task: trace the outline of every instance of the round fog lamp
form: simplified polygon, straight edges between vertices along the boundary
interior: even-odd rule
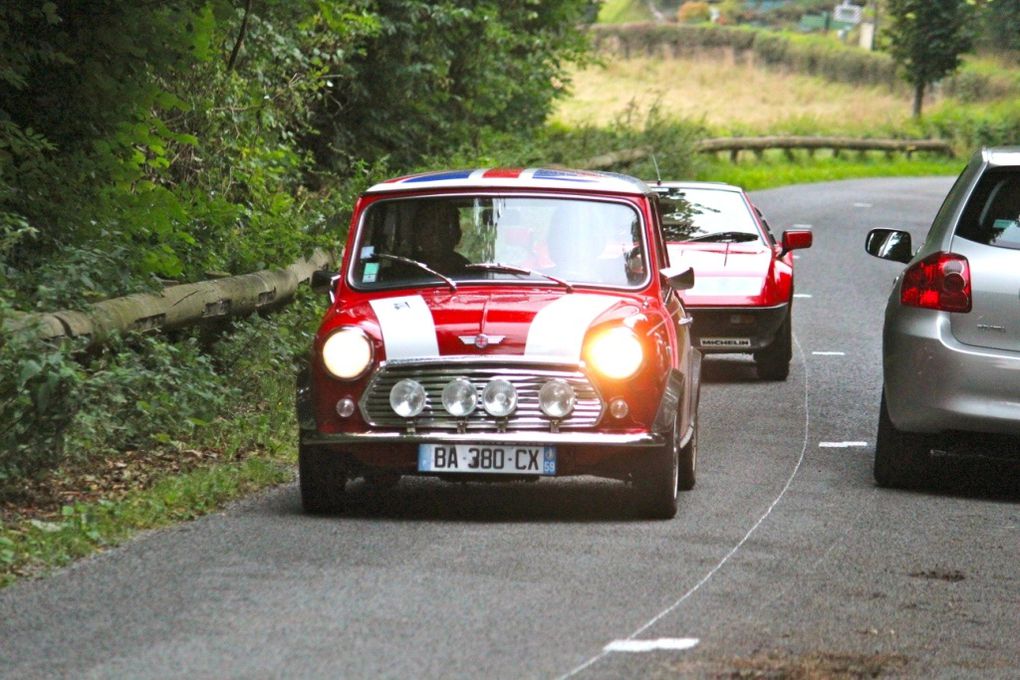
[[[390,390],[390,405],[396,414],[404,418],[413,418],[422,412],[426,402],[426,394],[422,385],[412,379],[403,379],[396,383]]]
[[[517,394],[513,385],[507,379],[497,378],[490,381],[486,386],[482,395],[483,408],[490,415],[496,417],[505,417],[511,414],[516,408]]]
[[[550,418],[559,419],[567,417],[573,410],[576,400],[576,396],[572,387],[565,380],[555,379],[545,383],[539,391],[539,405],[543,413]]]
[[[447,412],[456,417],[467,417],[475,410],[477,403],[477,393],[475,388],[468,379],[460,377],[452,380],[444,387],[442,394],[442,403]]]

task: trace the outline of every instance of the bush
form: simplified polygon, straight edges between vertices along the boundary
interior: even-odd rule
[[[711,14],[708,2],[694,1],[689,1],[681,5],[677,12],[677,19],[680,23],[687,24],[706,22],[711,21]]]

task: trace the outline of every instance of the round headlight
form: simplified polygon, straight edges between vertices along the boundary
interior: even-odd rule
[[[562,419],[569,415],[573,410],[576,400],[576,396],[573,389],[566,381],[555,379],[545,383],[539,391],[539,402],[540,408],[545,415],[554,419]]]
[[[644,351],[641,343],[634,333],[626,328],[618,327],[602,333],[596,337],[589,345],[587,355],[589,361],[598,372],[611,379],[623,379],[628,378],[635,374],[641,366],[644,358]]]
[[[335,332],[327,338],[322,348],[322,357],[323,365],[332,376],[342,380],[353,380],[362,376],[372,364],[373,356],[373,350],[372,343],[362,330],[352,327],[348,327]]]
[[[413,418],[422,412],[426,403],[426,394],[422,384],[410,379],[401,379],[390,389],[390,405],[396,414],[404,418]]]
[[[447,412],[456,417],[467,417],[475,410],[477,403],[477,393],[475,388],[467,378],[459,377],[449,382],[444,388],[442,394],[443,405]]]
[[[488,383],[483,391],[482,397],[483,407],[488,414],[495,417],[507,417],[516,409],[517,395],[515,388],[507,379],[495,378]]]

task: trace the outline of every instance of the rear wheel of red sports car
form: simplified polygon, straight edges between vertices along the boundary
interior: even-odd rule
[[[678,412],[670,433],[669,442],[665,446],[649,451],[646,466],[637,480],[636,489],[642,514],[653,519],[670,519],[675,517],[678,508],[677,501],[679,482],[681,449],[680,445],[679,416]]]
[[[922,485],[929,478],[925,465],[930,449],[930,438],[922,434],[905,432],[896,428],[889,417],[884,392],[880,404],[880,411],[875,450],[874,477],[880,487],[910,488]]]
[[[339,511],[343,508],[344,494],[347,476],[338,457],[320,448],[300,443],[298,452],[299,472],[299,485],[303,510],[309,513],[326,513]]]
[[[785,380],[788,376],[790,363],[792,356],[792,324],[791,320],[792,310],[788,309],[787,314],[778,330],[772,343],[762,350],[754,354],[756,369],[758,377],[764,380],[774,380],[778,381]]]

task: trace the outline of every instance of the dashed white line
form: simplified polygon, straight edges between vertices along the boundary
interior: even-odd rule
[[[660,650],[669,650],[680,651],[690,649],[696,646],[700,641],[696,638],[659,638],[643,640],[631,639],[616,640],[605,646],[603,652],[644,652]]]
[[[845,352],[839,351],[813,351],[811,355],[822,356],[845,356]]]
[[[812,298],[812,294],[806,294],[802,293],[798,294],[796,293],[792,296],[795,298]]]
[[[800,455],[782,489],[765,511],[731,550],[693,586],[671,605],[659,613],[628,636],[625,640],[636,641],[639,635],[676,609],[704,585],[733,557],[738,553],[743,546],[766,520],[784,497],[803,463],[806,454],[810,429],[809,388],[809,370],[802,347],[795,335],[793,340],[804,367],[804,413],[805,419],[803,440]],[[570,678],[580,673],[610,653],[608,648],[614,644],[623,643],[619,640],[604,647],[602,651],[561,676],[559,680]]]
[[[818,446],[821,448],[847,448],[866,447],[869,442],[859,441],[844,441],[840,442],[834,441],[828,442],[819,442]]]

